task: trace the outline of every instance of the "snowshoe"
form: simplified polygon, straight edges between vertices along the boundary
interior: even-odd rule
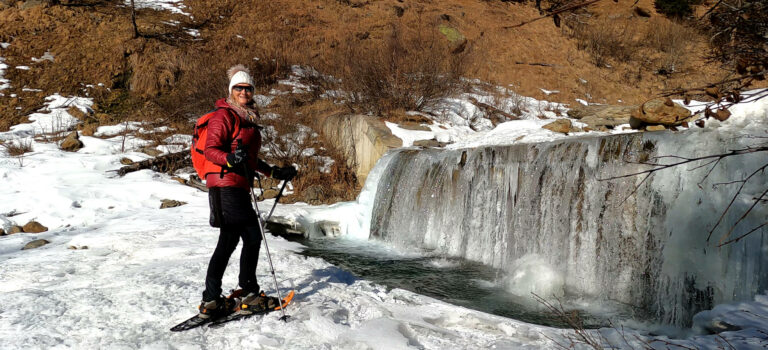
[[[225,317],[212,321],[209,325],[209,327],[218,327],[226,323],[237,320],[241,320],[256,315],[262,315],[280,310],[290,304],[295,294],[295,291],[291,291],[282,299],[282,303],[280,303],[278,298],[266,296],[263,292],[256,294],[254,293],[250,294],[241,300],[240,304],[233,313]]]
[[[228,316],[234,312],[238,306],[240,296],[242,295],[243,290],[239,289],[232,292],[229,296],[212,301],[207,302],[203,301],[199,307],[199,313],[170,329],[174,332],[183,331],[199,327],[205,324]]]

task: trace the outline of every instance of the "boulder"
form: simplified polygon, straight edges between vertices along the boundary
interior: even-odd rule
[[[690,121],[691,116],[691,112],[683,106],[673,102],[668,98],[657,98],[649,101],[641,105],[635,110],[632,113],[630,124],[635,128],[640,128],[645,124],[658,124],[668,126],[678,126],[687,121]]]
[[[50,242],[44,239],[40,239],[29,242],[21,250],[25,250],[37,248],[45,245],[50,243]]]
[[[572,126],[572,122],[568,119],[560,119],[543,126],[541,127],[555,132],[566,134],[571,131]]]
[[[575,107],[567,112],[568,116],[572,118],[577,119],[586,124],[592,129],[598,130],[602,127],[614,127],[623,124],[629,123],[632,111],[637,109],[637,106],[622,106],[600,105],[594,105],[586,106],[580,105]]]
[[[0,229],[0,236],[2,236],[6,235],[5,230],[1,228]]]
[[[177,207],[187,204],[186,202],[173,200],[169,199],[163,199],[162,201],[161,199],[161,204],[160,209],[170,208]]]
[[[68,135],[61,143],[59,147],[62,150],[71,152],[75,152],[82,148],[85,145],[79,139],[78,131],[74,131]]]
[[[24,232],[24,231],[22,227],[17,225],[12,225],[7,233],[8,235],[18,233]]]
[[[335,147],[343,151],[347,164],[355,169],[359,184],[363,185],[368,174],[382,155],[392,148],[402,147],[402,140],[393,135],[389,129],[381,119],[369,116],[359,115],[333,115],[325,118],[321,123],[324,136]]]
[[[48,230],[48,228],[37,222],[33,220],[29,222],[22,227],[23,232],[28,233],[37,233],[44,232]]]
[[[130,165],[134,163],[134,161],[129,158],[125,157],[124,157],[120,159],[120,163],[123,165]]]
[[[645,127],[646,132],[647,131],[661,131],[666,130],[666,127],[662,125],[649,125]]]

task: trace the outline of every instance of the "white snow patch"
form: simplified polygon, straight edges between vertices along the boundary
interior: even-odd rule
[[[16,125],[10,128],[11,132],[4,135],[13,135],[17,137],[30,137],[42,134],[56,134],[68,130],[78,123],[77,119],[70,115],[67,111],[69,107],[74,106],[84,112],[88,110],[93,103],[91,99],[78,97],[65,97],[55,94],[46,98],[46,106],[38,112],[29,115],[30,123]]]
[[[429,140],[435,138],[435,133],[432,131],[428,131],[410,130],[399,127],[397,124],[390,122],[385,122],[386,126],[391,130],[393,135],[401,139],[403,143],[403,147],[408,147],[412,146],[415,141],[424,140]]]
[[[183,11],[186,9],[186,5],[184,5],[183,0],[134,0],[135,7],[138,9],[143,8],[147,8],[156,10],[160,11],[164,10],[169,11],[172,13],[189,16],[191,15]],[[132,1],[126,0],[124,3],[125,5],[130,6]]]
[[[54,62],[55,59],[53,55],[48,51],[46,51],[43,56],[42,56],[39,58],[32,57],[31,59],[32,61],[38,63],[36,62],[47,61]]]

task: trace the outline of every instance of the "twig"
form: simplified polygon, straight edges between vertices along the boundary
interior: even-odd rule
[[[720,241],[718,246],[722,246],[724,240],[730,236],[741,221],[746,218],[749,214],[759,202],[759,200],[767,194],[768,194],[768,187],[757,200],[755,200],[748,210],[746,210],[742,216],[734,223],[729,231],[721,237]],[[749,233],[756,231],[754,230],[748,232]],[[739,194],[738,192],[734,197]],[[743,234],[739,239],[744,236]]]
[[[501,27],[504,29],[508,29],[520,27],[527,24],[549,17],[553,16],[557,14],[573,10],[593,4],[602,0],[589,0],[584,2],[566,7],[549,13],[545,15],[535,18],[531,20],[525,21],[516,25]]]
[[[561,67],[561,66],[554,64],[544,63],[534,62],[530,63],[526,62],[521,62],[517,61],[519,62],[515,62],[515,64],[520,65],[540,66],[547,67],[551,67],[556,68]]]
[[[729,341],[720,334],[718,332],[717,336],[731,348],[729,349],[736,349]]]
[[[765,222],[746,233],[734,239],[718,244],[718,248],[719,247],[735,242],[738,242],[739,240],[752,233],[756,231],[764,226],[768,225],[768,222]]]
[[[752,173],[743,180],[741,185],[737,191],[734,195],[726,208],[723,212],[714,226],[710,231],[707,238],[708,243],[712,234],[722,221],[727,212],[731,207],[739,195],[742,191],[748,180],[761,171],[767,167],[768,167],[767,163]]]
[[[655,339],[651,341],[651,343],[658,342],[662,343],[668,346],[674,346],[685,349],[693,350],[697,350],[696,348],[688,347],[683,345],[672,343],[672,342],[660,339]]]
[[[708,15],[724,1],[722,0],[718,0],[718,2],[716,3],[703,14],[699,19],[700,21]]]
[[[682,165],[693,162],[709,159],[718,158],[722,158],[730,156],[740,155],[758,152],[768,151],[768,146],[765,147],[749,148],[734,150],[727,153],[691,158],[675,156],[670,156],[656,157],[656,159],[666,158],[675,158],[682,159],[682,161],[668,164],[659,164],[644,162],[638,163],[641,164],[653,166],[656,168],[623,175],[600,179],[597,180],[602,181],[611,180],[636,176],[638,175],[651,173],[662,170]]]

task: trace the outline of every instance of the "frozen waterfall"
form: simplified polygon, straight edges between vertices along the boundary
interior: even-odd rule
[[[690,325],[693,314],[719,303],[734,300],[747,300],[768,289],[768,227],[764,227],[738,242],[717,249],[717,239],[732,226],[768,184],[768,174],[762,172],[747,185],[708,244],[707,234],[731,199],[739,184],[712,186],[741,179],[767,162],[765,152],[723,159],[717,166],[696,168],[700,163],[663,170],[641,183],[643,176],[606,181],[599,180],[648,169],[637,162],[664,155],[693,157],[746,147],[758,142],[738,133],[720,133],[705,129],[676,134],[670,132],[629,134],[571,139],[548,143],[495,146],[458,150],[399,150],[380,166],[381,174],[374,202],[371,221],[371,237],[402,246],[415,246],[449,256],[458,256],[500,268],[508,274],[507,283],[513,291],[584,297],[626,303],[641,313],[642,318],[680,326]],[[735,238],[767,220],[766,205],[760,205],[733,232]]]

